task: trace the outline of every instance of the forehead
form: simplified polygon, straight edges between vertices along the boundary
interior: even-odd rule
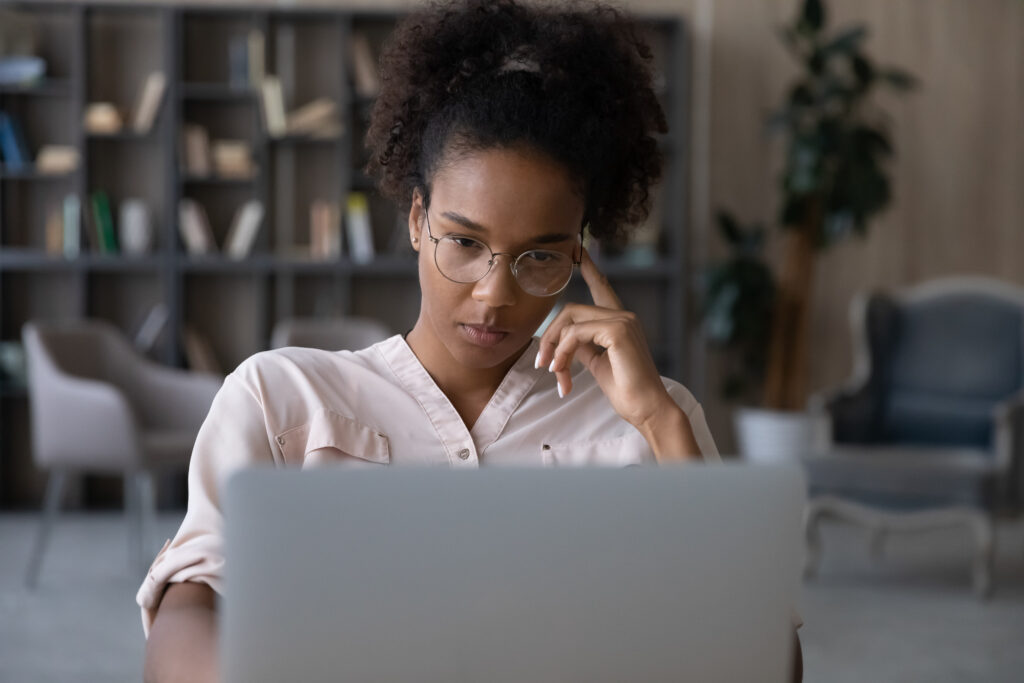
[[[455,211],[490,230],[537,232],[549,232],[554,229],[577,231],[583,219],[584,201],[567,169],[543,154],[519,148],[495,148],[465,153],[440,165],[432,180],[431,195],[431,211]]]

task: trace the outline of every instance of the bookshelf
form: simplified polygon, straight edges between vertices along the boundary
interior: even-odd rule
[[[0,109],[20,118],[33,153],[44,143],[74,147],[80,160],[75,171],[57,175],[0,167],[0,343],[18,343],[21,326],[30,319],[99,317],[112,321],[131,337],[154,304],[167,306],[168,322],[150,355],[168,365],[187,366],[182,335],[187,328],[205,337],[225,372],[268,345],[274,322],[290,316],[360,315],[378,318],[397,332],[411,328],[419,309],[416,264],[397,210],[377,195],[361,169],[367,158],[361,145],[374,99],[356,76],[355,43],[362,43],[375,57],[399,16],[396,12],[317,7],[186,6],[134,3],[0,2],[0,12],[15,12],[33,25],[38,55],[47,60],[47,76],[35,85],[0,85]],[[661,372],[682,380],[686,353],[686,233],[688,40],[685,26],[678,18],[644,17],[645,32],[655,51],[659,88],[672,130],[661,141],[667,160],[651,251],[640,259],[603,257],[602,266],[626,305],[640,315]],[[77,195],[87,213],[91,194],[101,191],[108,195],[115,224],[121,202],[132,197],[145,203],[154,235],[146,254],[99,253],[83,224],[82,249],[75,257],[47,251],[46,220],[68,195]],[[34,505],[41,495],[42,481],[31,466],[25,387],[9,381],[0,383],[0,508]],[[346,256],[317,261],[309,254],[311,205],[318,200],[342,206],[351,191],[366,192],[376,257],[360,264]],[[250,200],[260,200],[265,212],[248,257],[236,261],[219,252],[197,255],[187,250],[179,229],[179,201],[188,197],[203,206],[216,244],[222,247],[238,207]],[[240,70],[238,58],[245,53],[247,74],[258,67],[252,55],[262,42],[263,73],[277,76],[286,113],[323,97],[333,102],[339,127],[326,137],[268,133],[262,88]],[[186,170],[182,136],[187,125],[201,125],[210,139],[241,143],[250,150],[252,173],[242,178]],[[137,133],[129,124],[148,74],[162,72],[167,82],[151,129]],[[127,127],[115,132],[88,132],[84,122],[86,106],[107,101],[126,114]],[[590,301],[584,283],[577,275],[565,295],[568,300]],[[112,484],[106,493],[121,495]]]

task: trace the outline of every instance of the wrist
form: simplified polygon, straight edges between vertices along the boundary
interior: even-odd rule
[[[668,396],[668,401],[636,427],[648,442],[659,462],[690,460],[699,458],[701,454],[695,440],[687,414]]]

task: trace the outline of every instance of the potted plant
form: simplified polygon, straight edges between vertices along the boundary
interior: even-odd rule
[[[746,408],[737,412],[740,450],[748,455],[793,455],[828,440],[827,424],[821,414],[806,412],[807,390],[809,306],[813,296],[815,259],[819,252],[850,237],[867,235],[869,220],[885,208],[892,197],[885,165],[893,152],[883,113],[873,105],[873,95],[880,86],[906,92],[916,81],[901,69],[877,66],[862,50],[869,30],[861,24],[830,33],[826,27],[826,9],[823,0],[804,0],[793,22],[780,31],[784,45],[802,67],[780,107],[767,121],[771,130],[785,137],[786,161],[780,178],[781,204],[777,220],[783,260],[776,278],[764,263],[761,252],[767,233],[760,227],[745,228],[727,213],[719,213],[718,224],[731,250],[728,260],[711,268],[705,299],[705,328],[711,342],[735,350],[740,360],[726,377],[726,397],[760,395],[760,409]],[[737,383],[738,371],[745,375],[747,387]]]

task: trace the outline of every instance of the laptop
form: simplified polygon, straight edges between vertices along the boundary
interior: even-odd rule
[[[788,681],[792,655],[793,616],[801,556],[800,525],[806,487],[797,468],[739,465],[685,466],[613,469],[487,469],[471,472],[410,468],[373,471],[324,468],[304,471],[263,469],[243,470],[229,481],[226,491],[226,590],[221,611],[221,662],[226,683],[301,681],[415,682]]]

